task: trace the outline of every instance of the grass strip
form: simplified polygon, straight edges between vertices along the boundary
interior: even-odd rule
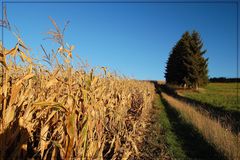
[[[229,159],[233,160],[238,159],[240,159],[239,148],[239,144],[240,137],[232,133],[229,129],[222,127],[220,123],[216,121],[205,115],[203,115],[195,110],[194,108],[187,104],[175,99],[172,97],[164,93],[162,93],[163,98],[182,115],[183,119],[190,124],[192,124],[202,135],[209,144],[212,144],[216,149],[217,150],[222,153]]]
[[[159,122],[161,126],[161,130],[163,135],[164,140],[167,145],[167,149],[169,153],[170,156],[174,159],[187,159],[187,156],[182,148],[181,140],[180,140],[174,132],[173,130],[173,126],[170,122],[168,116],[166,112],[166,109],[161,100],[159,95],[156,95],[154,106],[160,107],[158,108],[160,109],[159,116]]]

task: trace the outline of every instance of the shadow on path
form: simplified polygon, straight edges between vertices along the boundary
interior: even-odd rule
[[[178,143],[180,143],[183,151],[184,151],[187,157],[192,160],[192,159],[211,160],[225,160],[226,158],[220,153],[210,144],[206,141],[205,140],[202,136],[193,126],[182,119],[180,114],[172,107],[170,106],[166,100],[162,98],[161,93],[161,87],[163,86],[159,85],[156,81],[150,81],[155,85],[155,89],[156,93],[160,94],[161,100],[165,108],[166,113],[170,123],[171,123],[172,132],[176,135]]]
[[[240,112],[238,111],[231,110],[227,110],[223,107],[216,106],[206,103],[201,102],[196,100],[179,95],[174,89],[170,88],[165,85],[161,84],[161,85],[156,82],[153,82],[156,88],[156,90],[159,94],[160,92],[160,90],[186,103],[188,103],[195,107],[198,111],[199,110],[207,111],[209,115],[215,119],[219,120],[224,126],[228,127],[230,126],[232,131],[235,133],[239,133],[240,131]]]
[[[173,131],[177,137],[182,146],[182,148],[185,153],[189,159],[214,160],[222,160],[226,159],[220,154],[222,153],[217,152],[214,147],[207,142],[205,140],[202,136],[202,135],[197,132],[192,125],[191,125],[187,123],[183,120],[178,112],[168,104],[166,100],[164,100],[161,96],[161,99],[165,108],[166,113],[169,120],[172,126]]]

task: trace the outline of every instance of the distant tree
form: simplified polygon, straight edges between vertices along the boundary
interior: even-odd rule
[[[223,83],[227,82],[231,82],[229,83],[236,82],[240,82],[240,78],[233,78],[219,77],[212,77],[214,78],[210,78],[209,81],[212,82],[225,82]]]
[[[187,69],[185,65],[182,64],[186,61],[185,59],[187,56],[187,52],[188,52],[190,37],[191,39],[189,32],[185,32],[182,36],[182,37],[173,48],[171,53],[167,62],[166,70],[165,74],[166,82],[171,84],[180,85],[184,84],[184,83],[186,80],[186,78],[184,78],[187,73]]]
[[[203,57],[203,56],[206,52],[206,50],[202,50],[203,44],[200,37],[199,33],[195,31],[193,31],[191,35],[190,47],[188,56],[186,66],[188,66],[188,72],[187,76],[189,80],[189,85],[193,86],[197,90],[199,86],[203,86],[207,84],[208,82],[208,59]]]
[[[191,35],[188,31],[184,33],[181,38],[173,48],[168,60],[167,63],[165,75],[166,81],[169,84],[173,84],[185,87],[198,89],[199,86],[203,86],[207,84],[208,82],[208,65],[207,63],[208,59],[206,59],[202,56],[205,54],[206,50],[202,50],[203,44],[200,38],[199,32],[193,31]]]

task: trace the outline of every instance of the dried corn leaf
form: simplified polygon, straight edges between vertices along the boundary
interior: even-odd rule
[[[122,160],[128,160],[129,156],[133,153],[132,152],[127,150],[127,151],[124,152],[122,158]]]
[[[58,80],[57,79],[53,77],[51,80],[46,83],[46,88],[50,88],[52,86],[57,84],[58,82]]]
[[[0,103],[2,103],[5,97],[4,96],[0,94]]]
[[[27,61],[29,63],[33,62],[32,61],[30,57],[29,59],[28,55],[27,57],[25,53],[20,50],[19,51],[21,60],[24,62]]]
[[[7,70],[8,68],[6,61],[5,56],[4,57],[0,56],[0,62]]]
[[[14,57],[15,57],[18,51],[19,44],[15,44],[17,45],[5,54],[8,55],[8,54]]]
[[[41,128],[40,137],[41,137],[40,142],[40,153],[42,158],[43,158],[45,149],[48,147],[49,142],[47,140],[47,136],[49,128],[49,125],[47,124],[45,125]]]
[[[12,105],[15,101],[22,87],[22,84],[21,83],[17,83],[13,85],[12,88],[11,95],[9,103],[9,106],[13,106]]]
[[[74,142],[76,135],[76,125],[75,127],[76,121],[76,117],[74,113],[72,113],[68,115],[67,120],[67,127],[66,125],[68,135],[69,137],[69,142],[67,148],[67,150],[65,158],[68,159],[70,158],[72,151],[74,143]]]
[[[68,112],[68,111],[61,103],[48,101],[39,101],[41,102],[37,102],[33,103],[33,105],[45,107],[47,106],[51,106],[51,107],[56,109],[60,109],[64,111]]]
[[[5,111],[5,115],[7,118],[5,120],[6,128],[9,124],[9,123],[13,121],[15,117],[16,106],[12,107],[8,107]]]

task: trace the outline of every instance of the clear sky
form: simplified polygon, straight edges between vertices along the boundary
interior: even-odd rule
[[[39,58],[41,51],[40,44],[44,45],[48,51],[54,46],[51,41],[43,40],[46,36],[46,32],[51,28],[53,28],[48,16],[52,17],[60,27],[63,27],[65,22],[69,19],[70,23],[66,31],[66,41],[76,46],[74,56],[77,54],[83,59],[87,60],[93,66],[106,66],[119,73],[137,79],[145,79],[160,80],[164,79],[165,65],[171,49],[185,31],[191,31],[194,29],[199,32],[204,43],[204,48],[208,50],[204,57],[209,57],[209,77],[217,76],[236,77],[237,71],[237,6],[233,3],[133,3],[7,3],[8,18],[11,24],[17,26],[21,33],[25,42],[32,48],[32,54]],[[7,47],[11,47],[16,42],[5,29],[4,34],[4,42]]]

